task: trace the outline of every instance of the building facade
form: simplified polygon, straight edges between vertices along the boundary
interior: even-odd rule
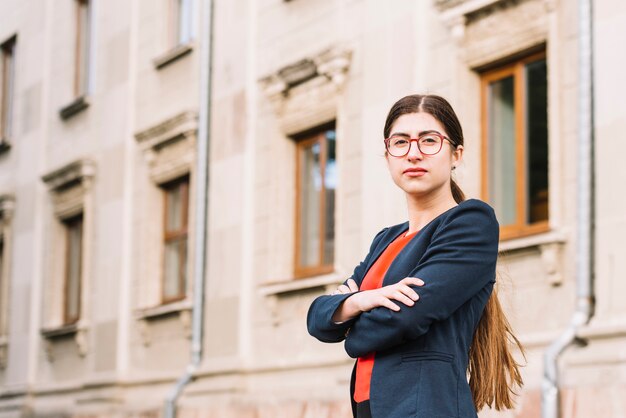
[[[579,13],[576,2],[552,0],[396,0],[389,2],[358,0],[213,0],[211,65],[201,59],[207,0],[2,0],[0,10],[0,416],[160,417],[166,398],[190,362],[195,260],[203,256],[206,264],[201,364],[177,401],[179,416],[293,418],[350,418],[349,383],[353,363],[340,344],[322,344],[307,334],[306,312],[313,298],[333,291],[365,256],[373,235],[385,226],[406,221],[404,196],[391,180],[384,161],[383,126],[387,110],[399,97],[418,92],[438,93],[449,99],[461,119],[465,137],[465,159],[454,175],[467,196],[485,200],[495,208],[502,229],[498,275],[500,297],[515,331],[526,348],[523,386],[514,411],[480,411],[480,417],[540,417],[545,352],[565,330],[576,308],[578,158],[592,151],[576,148],[579,114]],[[626,4],[613,0],[595,0],[593,6],[593,246],[594,310],[591,321],[577,332],[580,344],[567,349],[558,359],[562,417],[626,417],[626,282],[618,279],[626,273],[626,216],[620,191],[626,170],[620,159],[620,138],[626,127],[626,112],[620,100],[626,93],[619,71],[624,60],[619,45],[626,40]],[[209,141],[207,247],[203,255],[195,252],[196,199],[198,183],[197,142]],[[202,103],[202,67],[211,75],[210,103]],[[201,127],[202,106],[208,106],[210,124]]]

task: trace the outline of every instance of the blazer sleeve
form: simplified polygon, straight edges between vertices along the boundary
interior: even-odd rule
[[[316,298],[310,306],[307,315],[307,326],[309,334],[323,342],[339,342],[345,339],[345,334],[354,322],[355,318],[339,323],[333,321],[332,317],[337,309],[352,293],[332,295],[323,295]],[[346,285],[349,279],[353,279],[359,286],[365,276],[367,267],[373,252],[383,234],[389,228],[385,228],[376,234],[373,240],[368,253],[363,261],[356,266],[351,276],[342,283]]]
[[[398,302],[400,310],[396,312],[384,307],[378,307],[361,314],[352,325],[345,341],[345,349],[348,355],[355,358],[374,351],[381,351],[417,338],[426,333],[433,322],[444,320],[452,315],[456,310],[490,282],[495,282],[495,270],[498,251],[499,225],[492,207],[483,202],[460,208],[443,221],[431,238],[431,242],[417,265],[408,276],[423,279],[424,286],[411,286],[420,297],[412,307]]]

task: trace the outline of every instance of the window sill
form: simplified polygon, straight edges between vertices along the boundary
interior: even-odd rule
[[[282,295],[294,292],[322,287],[333,290],[342,283],[347,277],[344,275],[337,272],[303,279],[295,279],[287,281],[274,282],[264,283],[259,286],[260,292],[263,296],[267,296]]]
[[[192,320],[191,313],[193,305],[190,299],[185,299],[180,301],[165,304],[147,308],[140,308],[135,310],[135,317],[138,321],[139,333],[144,346],[148,346],[152,343],[154,336],[150,324],[156,320],[174,317],[178,316],[186,337],[191,338],[191,325]]]
[[[79,322],[76,323],[40,328],[40,334],[45,340],[45,351],[50,362],[54,361],[54,350],[53,346],[54,340],[69,337],[73,338],[78,348],[79,355],[83,357],[87,354],[87,324]]]
[[[184,311],[191,311],[193,305],[189,299],[185,299],[180,301],[159,305],[152,307],[136,309],[135,312],[135,318],[141,320],[152,320],[175,314],[179,314]]]
[[[1,337],[0,335],[0,369],[5,369],[8,363],[7,361],[8,351],[8,338],[6,335],[2,335]]]
[[[562,231],[550,231],[539,234],[517,238],[513,238],[500,242],[499,247],[499,252],[508,251],[512,251],[535,247],[550,244],[562,244],[567,241],[566,234]]]
[[[89,101],[85,95],[81,95],[72,101],[72,102],[60,109],[59,114],[62,120],[66,120],[88,108],[89,106]]]
[[[190,53],[193,51],[193,43],[187,43],[178,45],[168,51],[157,57],[153,59],[153,63],[156,69],[158,70],[164,67]]]
[[[543,268],[547,282],[552,286],[560,286],[564,281],[563,273],[564,269],[563,264],[563,247],[567,240],[567,236],[565,232],[561,231],[549,231],[544,233],[518,238],[510,239],[499,243],[499,253],[508,253],[533,248],[539,249],[539,260]]]
[[[10,141],[6,138],[2,138],[0,141],[0,154],[1,154],[10,150],[11,146],[11,145]]]
[[[41,335],[45,338],[50,339],[61,337],[76,335],[75,334],[86,327],[79,325],[79,323],[74,323],[72,324],[61,325],[57,326],[45,327],[40,330]]]

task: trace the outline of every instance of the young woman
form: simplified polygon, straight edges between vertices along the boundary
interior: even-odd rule
[[[312,302],[307,317],[308,332],[323,342],[345,342],[345,351],[356,360],[352,375],[350,392],[354,416],[358,418],[462,418],[477,417],[477,411],[487,405],[499,410],[513,407],[513,387],[523,385],[519,368],[509,349],[509,343],[516,345],[523,354],[522,346],[513,334],[500,306],[494,289],[499,236],[499,225],[492,208],[481,200],[466,198],[451,176],[463,157],[463,134],[458,118],[448,102],[437,95],[411,95],[401,99],[392,106],[384,127],[385,157],[393,182],[405,192],[409,221],[382,229],[374,238],[369,252],[353,273],[333,294],[320,296]]]

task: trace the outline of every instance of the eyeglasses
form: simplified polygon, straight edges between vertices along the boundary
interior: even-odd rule
[[[441,150],[444,140],[448,140],[453,145],[452,141],[448,138],[435,131],[428,131],[430,132],[425,132],[417,138],[411,138],[407,135],[396,134],[384,140],[388,153],[395,157],[403,157],[409,153],[411,141],[417,141],[418,150],[425,155],[432,155],[436,154]]]

